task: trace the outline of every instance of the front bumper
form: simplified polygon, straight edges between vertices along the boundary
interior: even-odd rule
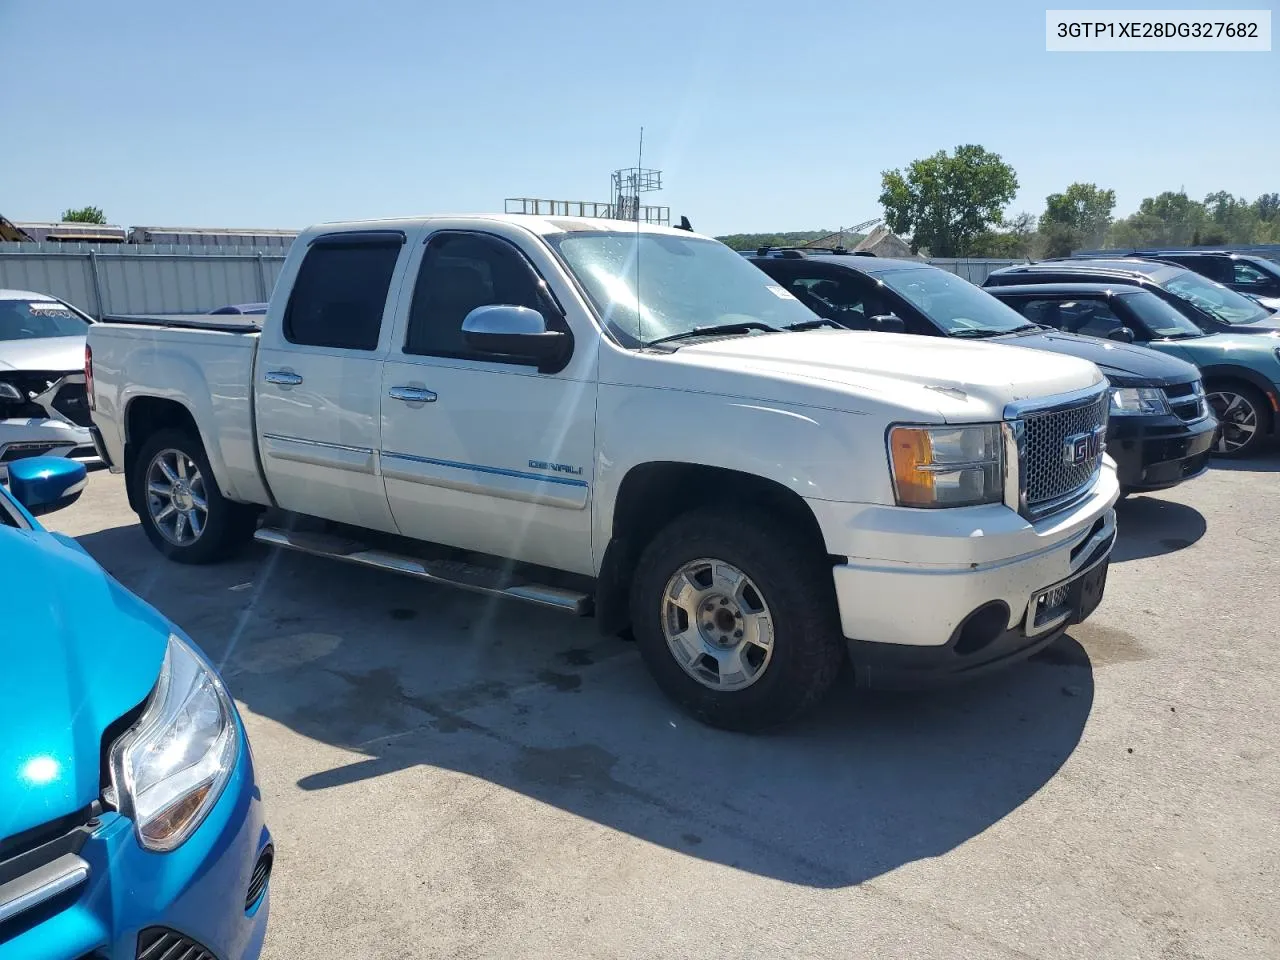
[[[1035,623],[1034,609],[1028,626],[1028,613],[1039,594],[1107,561],[1116,532],[1114,505],[1120,494],[1114,464],[1105,459],[1097,480],[1089,495],[1068,509],[1033,522],[1000,504],[934,511],[882,506],[809,501],[825,535],[829,552],[848,558],[832,570],[842,628],[854,660],[874,667],[877,657],[936,657],[941,672],[961,673],[1004,652],[1024,654],[1052,641],[1050,634],[1071,623],[1071,612],[1055,621]],[[960,645],[960,629],[981,608],[988,608],[985,624],[993,638],[976,649],[970,641]],[[887,653],[893,647],[921,649]]]
[[[89,428],[50,418],[12,418],[0,420],[0,478],[7,477],[9,462],[33,456],[68,456],[88,461],[98,459]]]
[[[162,854],[146,851],[137,843],[132,822],[114,812],[103,815],[79,853],[90,869],[87,881],[62,896],[10,920],[0,932],[0,960],[137,960],[140,934],[145,943],[154,940],[156,928],[163,928],[204,948],[219,960],[252,960],[260,955],[269,911],[270,884],[253,905],[246,906],[246,896],[255,864],[271,842],[246,740],[242,736],[239,763],[218,802],[192,837],[175,851]]]
[[[1151,491],[1165,489],[1197,476],[1208,469],[1210,457],[1219,427],[1218,422],[1211,416],[1189,424],[1174,415],[1160,416],[1114,416],[1110,419],[1107,438],[1107,451],[1116,462],[1120,486],[1124,492]]]

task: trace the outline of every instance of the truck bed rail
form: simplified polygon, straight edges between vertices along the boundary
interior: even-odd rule
[[[107,315],[102,322],[189,329],[242,334],[261,332],[261,315],[226,315],[177,314],[173,315]]]

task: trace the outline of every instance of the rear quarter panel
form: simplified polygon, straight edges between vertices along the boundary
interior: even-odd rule
[[[223,494],[235,501],[266,504],[271,501],[259,471],[253,429],[251,382],[257,335],[104,323],[90,329],[89,344],[92,348],[96,405],[93,415],[113,464],[124,465],[124,445],[141,439],[127,436],[127,420],[131,404],[146,396],[174,401],[187,409],[196,424],[215,477]]]

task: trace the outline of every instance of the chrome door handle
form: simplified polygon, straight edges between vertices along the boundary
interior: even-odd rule
[[[389,389],[388,394],[391,398],[408,402],[435,402],[438,396],[432,391],[424,388],[409,386],[394,386]]]
[[[272,384],[287,386],[300,385],[303,381],[303,377],[295,373],[288,371],[269,371],[264,376],[265,382]]]

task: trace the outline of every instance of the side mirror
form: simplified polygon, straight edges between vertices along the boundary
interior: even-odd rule
[[[1112,329],[1107,335],[1107,339],[1127,343],[1133,343],[1135,339],[1135,334],[1133,330],[1126,326],[1122,326]]]
[[[87,471],[83,463],[60,457],[32,457],[11,462],[9,466],[9,490],[13,497],[33,516],[39,516],[71,505],[79,498],[87,484]]]
[[[905,324],[903,320],[894,314],[872,316],[869,320],[869,329],[881,332],[892,333],[905,333]]]
[[[548,330],[544,316],[536,310],[524,306],[506,305],[488,305],[475,308],[464,319],[462,329],[467,345],[477,351],[515,358],[537,365],[540,372],[556,372],[564,367],[572,353],[572,340],[567,332]]]

